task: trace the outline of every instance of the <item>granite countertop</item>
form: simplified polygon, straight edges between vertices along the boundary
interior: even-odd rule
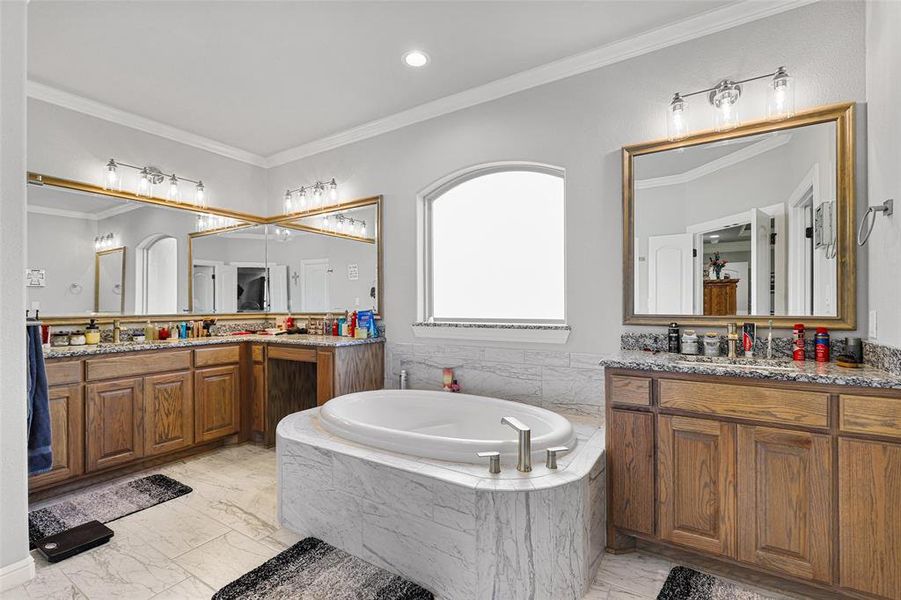
[[[134,342],[124,342],[119,344],[103,343],[96,345],[53,347],[44,351],[44,357],[48,359],[55,358],[89,356],[177,348],[248,342],[319,347],[340,347],[384,342],[384,337],[359,339],[329,336],[298,334],[272,335],[255,334],[228,335],[200,338],[183,339],[175,342],[163,341],[138,343]]]
[[[901,377],[869,366],[855,369],[840,367],[834,363],[818,363],[814,361],[795,362],[789,359],[735,359],[735,364],[718,362],[702,356],[691,357],[661,352],[623,350],[603,357],[598,364],[603,367],[635,369],[664,372],[742,377],[780,381],[879,388],[901,389]]]

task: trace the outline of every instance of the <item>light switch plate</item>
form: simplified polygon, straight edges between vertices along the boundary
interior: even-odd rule
[[[868,329],[868,337],[871,342],[877,340],[877,310],[869,310]]]

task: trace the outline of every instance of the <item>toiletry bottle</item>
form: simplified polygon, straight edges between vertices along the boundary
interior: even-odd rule
[[[156,330],[148,319],[144,327],[145,341],[152,341],[156,340]]]
[[[830,336],[826,327],[819,327],[816,329],[815,340],[815,358],[816,362],[827,363],[830,361]]]
[[[357,312],[355,311],[350,315],[349,326],[349,330],[348,334],[351,338],[356,337],[357,321]]]
[[[803,361],[806,359],[805,344],[806,344],[805,337],[805,329],[803,324],[798,323],[794,325],[793,332],[793,360],[798,361]]]
[[[369,328],[368,337],[372,338],[376,338],[379,336],[378,329],[376,323],[375,317],[374,316],[369,319]]]
[[[671,322],[668,331],[668,352],[677,354],[681,352],[680,335],[678,324],[675,322]]]
[[[745,356],[748,357],[753,357],[754,353],[754,346],[756,338],[756,323],[744,323],[743,325],[742,344]]]

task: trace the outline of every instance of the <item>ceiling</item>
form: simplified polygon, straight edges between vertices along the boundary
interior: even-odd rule
[[[261,156],[269,156],[556,60],[625,39],[732,4],[735,0],[555,1],[521,2],[252,2],[50,1],[34,0],[29,3],[28,79]],[[420,70],[403,65],[401,55],[414,48],[428,52],[432,62]]]

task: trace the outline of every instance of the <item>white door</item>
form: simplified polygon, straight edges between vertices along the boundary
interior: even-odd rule
[[[692,314],[692,275],[693,253],[692,233],[648,237],[648,313],[653,314]]]
[[[723,272],[733,279],[737,279],[736,294],[737,298],[736,311],[736,315],[749,315],[748,277],[749,271],[749,263],[745,261],[740,262],[730,262],[724,267]]]
[[[770,293],[771,255],[770,247],[771,231],[771,217],[767,213],[755,208],[750,211],[752,233],[751,244],[751,265],[750,269],[751,289],[751,315],[766,315],[770,314],[771,297]]]
[[[216,281],[216,293],[217,305],[214,310],[217,313],[229,314],[237,312],[238,287],[237,278],[237,267],[234,265],[222,265],[218,270],[218,275]]]
[[[193,282],[192,286],[193,298],[194,303],[193,308],[194,312],[210,313],[215,312],[216,303],[215,292],[215,267],[211,265],[193,265]]]
[[[268,283],[267,290],[269,295],[267,306],[270,312],[288,312],[288,304],[287,265],[270,265],[268,269]]]
[[[326,312],[330,309],[328,276],[330,271],[328,259],[301,260],[301,312]]]

